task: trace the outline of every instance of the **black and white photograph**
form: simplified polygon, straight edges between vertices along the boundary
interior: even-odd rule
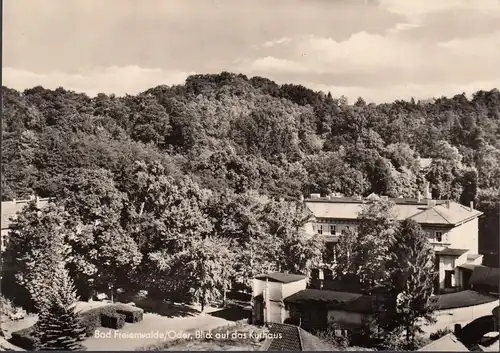
[[[400,351],[499,352],[500,126],[500,0],[4,0],[2,6],[0,351]]]

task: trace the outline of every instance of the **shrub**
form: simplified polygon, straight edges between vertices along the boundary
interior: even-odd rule
[[[131,306],[117,303],[119,304],[112,304],[103,306],[89,310],[81,314],[80,319],[82,324],[85,328],[86,336],[90,337],[94,335],[95,331],[98,327],[102,327],[102,315],[107,315],[118,314],[118,311],[137,311],[142,314],[133,314],[142,319],[143,310]]]
[[[134,323],[139,322],[143,320],[143,310],[138,308],[130,307],[132,308],[125,308],[116,310],[118,314],[121,314],[125,316],[125,321],[129,323]]]
[[[35,329],[33,325],[32,327],[26,328],[12,333],[9,342],[16,346],[17,346],[26,350],[31,351],[35,349],[36,341],[37,341],[35,335]]]
[[[452,330],[448,328],[443,328],[445,329],[440,329],[435,332],[430,334],[430,337],[429,337],[431,341],[434,341],[448,334],[453,332]]]
[[[112,313],[108,314],[102,314],[101,317],[101,323],[103,327],[115,329],[122,329],[125,324],[125,316],[117,313]]]

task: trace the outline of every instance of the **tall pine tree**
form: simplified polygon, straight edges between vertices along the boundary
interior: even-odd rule
[[[82,350],[81,342],[85,339],[84,329],[80,324],[79,319],[75,310],[75,305],[78,299],[71,279],[68,272],[64,266],[64,262],[61,262],[54,270],[53,281],[52,279],[51,288],[46,291],[47,297],[40,303],[39,314],[39,319],[36,325],[36,336],[37,338],[36,347],[41,350]]]

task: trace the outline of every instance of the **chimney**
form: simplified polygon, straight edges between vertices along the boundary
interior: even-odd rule
[[[446,208],[450,209],[450,200],[446,200],[445,204]]]
[[[470,201],[470,211],[471,213],[474,209],[474,205],[473,201]]]
[[[459,337],[461,335],[461,331],[462,329],[461,324],[455,324],[454,327],[454,332],[455,336]]]
[[[13,205],[14,204],[16,204],[16,200],[14,197],[12,200]]]
[[[39,196],[36,196],[35,199],[37,207],[39,207],[40,200]]]

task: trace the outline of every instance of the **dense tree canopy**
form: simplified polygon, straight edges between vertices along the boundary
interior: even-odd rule
[[[359,99],[351,106],[345,99],[295,85],[279,85],[267,79],[223,72],[217,75],[195,75],[188,78],[185,85],[156,87],[134,96],[117,97],[100,94],[93,98],[61,88],[50,90],[38,87],[19,92],[3,87],[2,154],[2,200],[25,198],[32,194],[54,197],[54,204],[42,212],[31,206],[20,216],[9,252],[18,283],[38,283],[53,259],[39,254],[59,246],[68,252],[67,263],[75,284],[92,280],[96,285],[108,283],[133,283],[126,278],[145,279],[138,285],[164,289],[182,289],[184,295],[207,302],[224,291],[228,281],[248,282],[255,272],[274,270],[305,272],[319,253],[314,244],[301,236],[302,211],[296,202],[301,194],[316,192],[366,196],[373,192],[395,197],[412,197],[424,192],[426,179],[435,198],[451,198],[466,204],[473,200],[493,214],[498,204],[500,181],[500,91],[478,92],[470,99],[462,95],[422,102],[404,101],[375,105]],[[365,270],[373,257],[384,254],[360,255],[358,267]],[[235,258],[233,271],[227,271],[222,258]],[[434,158],[427,170],[420,167],[419,158]],[[185,279],[174,276],[180,270],[187,274]],[[368,224],[373,214],[372,210],[365,215]],[[208,267],[216,276],[206,277]]]

